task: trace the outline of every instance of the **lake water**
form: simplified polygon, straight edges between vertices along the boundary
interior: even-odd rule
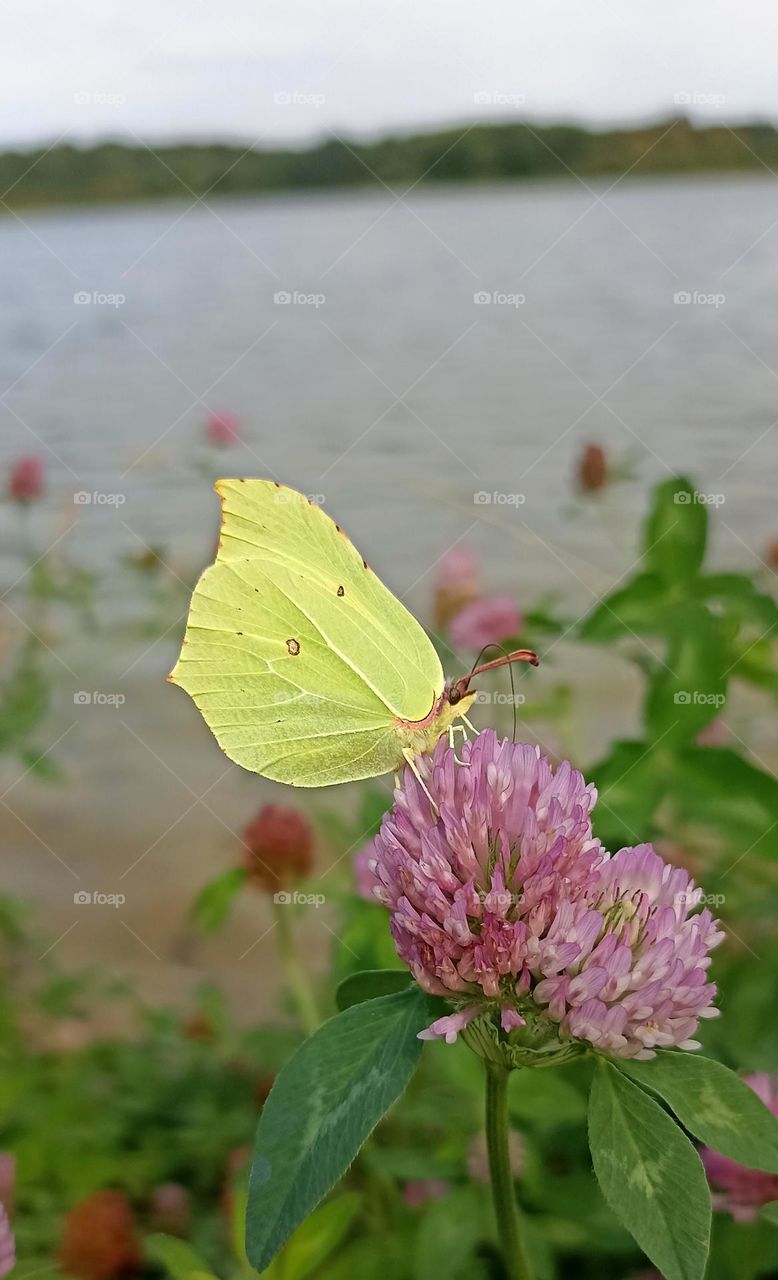
[[[210,558],[218,513],[204,473],[271,475],[322,499],[384,579],[424,614],[435,560],[449,545],[464,540],[482,557],[488,582],[528,600],[552,589],[573,617],[629,568],[648,484],[677,471],[688,471],[704,494],[719,495],[713,553],[718,566],[751,567],[776,529],[776,483],[778,219],[775,180],[751,178],[562,183],[415,190],[405,201],[372,191],[223,202],[26,213],[0,223],[0,468],[22,451],[45,456],[49,499],[32,517],[30,535],[40,551],[62,533],[61,549],[99,574],[98,632],[53,631],[55,691],[50,743],[62,732],[68,787],[54,791],[22,779],[2,810],[13,884],[47,901],[53,927],[69,925],[73,885],[109,890],[139,857],[132,929],[144,938],[120,937],[108,911],[82,920],[62,947],[99,954],[123,944],[128,965],[168,953],[171,900],[182,900],[230,856],[232,833],[272,789],[225,766],[183,696],[161,684],[181,630],[176,610],[138,635],[145,596],[130,585],[120,560],[153,544],[185,580]],[[614,459],[629,460],[635,477],[593,510],[574,499],[571,482],[576,455],[590,439],[603,443]],[[214,459],[202,444],[206,406],[239,414],[244,443]],[[2,511],[0,570],[7,585],[21,572],[12,511]],[[123,691],[125,708],[73,707],[74,690]],[[257,923],[246,916],[238,929],[243,940]],[[73,503],[80,492],[101,496],[87,504]],[[207,811],[196,798],[212,786]],[[633,711],[627,678],[620,693]]]

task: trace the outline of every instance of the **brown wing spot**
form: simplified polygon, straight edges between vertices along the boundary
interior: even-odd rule
[[[363,568],[367,570],[369,567],[366,561],[363,558],[362,562],[363,564]]]
[[[343,597],[345,593],[343,585],[339,585],[337,589],[337,594],[339,597]]]
[[[276,481],[274,481],[274,484],[276,488],[280,488],[282,487],[280,483]]]
[[[286,642],[287,648],[291,656],[297,656],[300,652],[300,642],[295,638],[289,638]]]

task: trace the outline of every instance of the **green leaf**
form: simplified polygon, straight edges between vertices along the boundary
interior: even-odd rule
[[[585,1095],[556,1071],[517,1071],[510,1074],[508,1102],[510,1116],[525,1126],[549,1131],[564,1125],[580,1125],[586,1114]]]
[[[449,1280],[469,1280],[473,1273],[477,1246],[490,1232],[488,1209],[479,1187],[471,1186],[454,1188],[442,1198],[428,1205],[421,1218],[416,1239],[413,1275],[415,1280],[429,1280],[430,1276],[442,1274]]]
[[[697,586],[697,593],[705,599],[712,600],[733,614],[739,624],[753,623],[763,630],[778,627],[778,604],[773,597],[765,592],[760,592],[751,579],[744,574],[725,574],[707,575],[699,579]]]
[[[687,1137],[658,1104],[611,1065],[601,1060],[594,1075],[589,1106],[589,1141],[597,1180],[610,1206],[666,1280],[700,1280],[704,1274],[709,1246],[711,1215],[710,1196],[701,1161]]]
[[[662,630],[663,606],[667,596],[666,584],[656,574],[645,573],[635,576],[627,586],[613,592],[600,601],[582,623],[579,633],[581,640],[593,642],[607,642],[627,634],[658,633]]]
[[[684,1052],[661,1051],[653,1061],[620,1061],[618,1067],[641,1085],[662,1097],[688,1131],[719,1153],[751,1168],[778,1174],[778,1120],[750,1087],[728,1068],[713,1060]]]
[[[47,681],[29,656],[25,654],[16,670],[0,689],[0,750],[5,750],[24,741],[40,723],[46,714],[49,701],[49,689]]]
[[[392,969],[399,962],[391,934],[386,925],[387,915],[386,908],[376,900],[368,902],[351,893],[343,902],[338,933],[342,946],[336,949],[333,959],[333,979],[336,983],[355,972],[367,970]]]
[[[378,834],[384,815],[391,806],[393,797],[391,790],[368,789],[363,795],[359,811],[359,826],[362,839],[367,840]]]
[[[47,782],[59,782],[63,780],[65,775],[61,767],[45,748],[41,750],[34,748],[28,748],[21,751],[20,758],[31,774]]]
[[[760,688],[767,689],[778,701],[778,673],[775,668],[773,634],[765,634],[756,642],[751,641],[746,634],[738,645],[731,645],[731,651],[733,655],[730,677],[744,680]]]
[[[215,1280],[207,1265],[190,1245],[183,1240],[161,1233],[153,1233],[144,1238],[144,1251],[150,1260],[165,1269],[173,1280],[194,1280],[194,1277],[210,1277]]]
[[[236,896],[246,881],[246,873],[243,868],[233,867],[208,883],[198,896],[192,908],[192,920],[203,932],[212,932],[219,928],[226,920]]]
[[[664,626],[668,639],[663,665],[657,669],[650,683],[645,706],[645,718],[649,738],[661,741],[664,748],[695,738],[702,728],[719,714],[726,700],[728,652],[722,638],[720,625],[703,604],[693,599],[668,606],[665,610]]]
[[[408,987],[413,980],[407,969],[361,971],[347,977],[339,985],[336,992],[336,1007],[341,1011],[368,1000],[401,991]]]
[[[269,1280],[306,1280],[310,1275],[319,1274],[319,1269],[343,1241],[360,1206],[360,1196],[355,1193],[347,1193],[336,1198],[316,1210],[298,1227],[275,1260],[267,1274]]]
[[[595,813],[595,831],[607,848],[615,849],[639,843],[642,839],[650,838],[653,815],[659,803],[664,784],[662,771],[650,745],[645,741],[624,741],[615,743],[608,757],[593,767],[588,775],[598,787],[598,801]]]
[[[404,1089],[416,1068],[423,1044],[416,1036],[429,1023],[431,1006],[427,996],[416,985],[408,990],[353,1006],[333,1017],[302,1045],[278,1075],[260,1117],[250,1183],[247,1228],[247,1252],[252,1265],[261,1272],[299,1224],[346,1171],[369,1134]]]
[[[778,1226],[778,1201],[773,1201],[763,1206],[760,1212],[761,1217],[773,1225]]]
[[[705,748],[689,747],[677,755],[674,770],[668,780],[674,812],[678,819],[708,826],[719,835],[725,835],[731,844],[740,854],[747,853],[775,859],[778,852],[778,830],[775,825],[778,808],[778,781],[728,748]]]
[[[678,476],[655,487],[652,507],[646,523],[643,542],[645,568],[669,585],[684,586],[697,576],[704,558],[707,535],[707,507],[696,499],[696,492],[688,480]]]

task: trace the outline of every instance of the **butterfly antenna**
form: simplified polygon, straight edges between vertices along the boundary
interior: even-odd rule
[[[514,675],[511,654],[503,645],[497,642],[490,642],[484,646],[479,653],[470,674],[470,679],[474,675],[485,653],[490,649],[497,648],[504,657],[509,670],[509,676],[511,687],[512,723],[512,741],[516,743],[517,727],[517,708]]]
[[[508,651],[501,645],[495,642],[485,646],[479,654],[473,667],[470,672],[453,683],[449,692],[449,701],[454,705],[469,692],[469,682],[478,674],[520,661],[525,661],[534,666],[539,666],[539,657],[531,650],[523,649]],[[501,656],[485,663],[481,663],[480,659],[489,648],[499,648]],[[514,695],[514,737],[516,720],[515,701]],[[511,671],[511,685],[514,690],[513,675]]]

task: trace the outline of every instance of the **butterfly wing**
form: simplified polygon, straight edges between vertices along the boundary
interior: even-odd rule
[[[367,566],[349,540],[320,508],[293,490],[262,480],[226,480],[216,483],[223,505],[221,543],[216,563],[204,572],[193,595],[184,645],[171,679],[190,693],[225,753],[240,765],[276,780],[303,786],[316,786],[377,775],[397,768],[403,759],[396,720],[423,721],[443,690],[443,673],[436,652],[419,624]]]

